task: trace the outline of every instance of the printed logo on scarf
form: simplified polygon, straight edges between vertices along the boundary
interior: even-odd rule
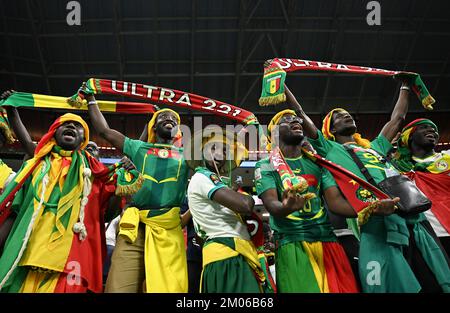
[[[448,163],[444,160],[440,160],[435,162],[435,165],[438,170],[444,171],[448,169]]]
[[[356,192],[357,198],[360,200],[364,202],[373,202],[377,200],[373,193],[366,189],[361,187],[359,187]]]

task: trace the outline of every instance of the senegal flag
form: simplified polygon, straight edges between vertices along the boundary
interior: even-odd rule
[[[280,68],[278,66],[275,62],[268,67],[264,69],[264,74],[262,84],[262,93],[258,103],[262,106],[273,105],[281,103],[287,100],[286,99],[284,84],[286,76],[286,72]]]
[[[87,106],[76,108],[67,103],[67,97],[53,96],[21,92],[14,92],[11,96],[4,100],[0,100],[0,106],[29,107],[49,109],[76,110],[87,110]],[[97,101],[99,107],[102,112],[135,113],[137,114],[142,113],[154,113],[156,110],[152,104],[145,103],[129,102],[107,101]]]

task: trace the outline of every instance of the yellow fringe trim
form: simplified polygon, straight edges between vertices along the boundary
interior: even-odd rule
[[[12,144],[16,141],[15,140],[14,136],[10,128],[6,123],[0,122],[0,130],[2,130],[8,144]]]
[[[286,97],[285,93],[280,94],[275,96],[268,96],[259,98],[259,105],[262,106],[276,105],[282,103],[286,101]]]
[[[135,182],[131,184],[127,185],[117,185],[115,193],[118,196],[123,196],[132,195],[139,191],[142,186],[144,182],[144,178],[143,175],[139,174],[139,175]]]
[[[87,104],[87,100],[80,98],[82,97],[77,96],[74,100],[74,98],[69,98],[67,99],[67,103],[73,107],[77,108],[81,108],[82,106]]]
[[[425,109],[429,110],[433,110],[433,106],[431,106],[435,103],[435,99],[430,95],[429,95],[422,100],[422,105],[423,105]]]
[[[309,193],[306,193],[302,195],[305,199],[305,201],[307,201],[316,197],[317,196],[313,193],[307,192]]]
[[[374,202],[359,212],[358,213],[358,223],[360,226],[366,224],[372,214],[374,209],[379,203],[379,201],[376,201]]]

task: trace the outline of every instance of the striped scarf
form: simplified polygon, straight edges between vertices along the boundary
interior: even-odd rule
[[[83,87],[74,95],[68,99],[68,103],[75,107],[83,107],[86,103],[85,94],[106,94],[123,96],[151,101],[153,103],[179,107],[206,112],[216,115],[221,116],[237,121],[246,125],[258,123],[254,114],[236,106],[208,98],[202,96],[173,89],[146,85],[144,84],[103,79],[91,78],[86,83],[85,87]]]
[[[258,103],[262,106],[271,105],[275,105],[286,101],[286,96],[284,92],[284,85],[286,77],[286,72],[301,71],[315,71],[338,72],[384,76],[388,76],[392,77],[399,76],[407,77],[411,80],[413,90],[425,108],[431,110],[435,101],[424,84],[419,74],[410,72],[394,71],[367,67],[314,61],[295,59],[277,58],[272,60],[271,64],[264,68],[264,74],[262,82],[262,92]]]
[[[11,96],[6,99],[0,101],[0,106],[28,107],[47,109],[78,110],[87,110],[87,107],[76,108],[67,103],[67,98],[63,97],[21,92],[14,92]],[[154,113],[156,110],[154,105],[146,103],[127,102],[109,101],[98,101],[99,108],[103,112],[130,113],[138,114],[139,113]]]

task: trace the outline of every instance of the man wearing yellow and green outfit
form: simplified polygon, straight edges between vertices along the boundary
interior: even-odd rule
[[[450,292],[450,272],[446,258],[437,242],[437,239],[423,213],[407,216],[393,214],[386,216],[377,216],[372,214],[360,228],[359,272],[363,291],[371,293],[400,292]],[[389,120],[375,139],[371,141],[365,139],[358,133],[354,119],[346,110],[338,108],[331,111],[324,117],[321,133],[301,108],[293,95],[289,96],[289,101],[294,104],[300,114],[305,120],[305,129],[310,142],[320,155],[341,166],[363,179],[367,180],[354,160],[346,147],[355,153],[374,180],[378,184],[386,178],[399,174],[395,167],[385,158],[392,148],[391,142],[399,130],[408,110],[409,102],[409,82],[404,80],[400,89],[399,97]]]
[[[355,216],[355,212],[340,192],[333,178],[329,172],[317,165],[303,154],[303,144],[305,139],[303,134],[302,121],[292,110],[284,110],[274,116],[268,126],[268,133],[273,137],[271,150],[278,146],[292,172],[297,176],[303,177],[308,183],[307,192],[315,197],[306,199],[300,194],[292,192],[284,187],[281,179],[269,158],[261,160],[255,165],[255,179],[256,189],[266,208],[270,213],[270,225],[273,230],[276,243],[275,262],[277,291],[282,292],[320,292],[325,293],[358,292],[358,288],[348,260],[342,247],[338,242],[328,219],[328,214],[322,203],[323,195],[331,211],[344,216]]]
[[[449,195],[450,181],[450,150],[445,150],[438,152],[434,151],[439,140],[439,133],[437,125],[428,119],[420,118],[411,122],[403,128],[401,135],[397,142],[397,151],[392,162],[399,170],[412,176],[418,186],[432,201],[432,208],[424,213],[434,230],[447,254],[450,255],[450,199]]]
[[[11,144],[15,141],[11,130],[8,121],[6,113],[2,109],[0,112],[0,149],[6,144]],[[0,195],[6,186],[10,182],[15,174],[13,170],[0,159]]]
[[[193,219],[195,231],[204,242],[202,253],[203,257],[203,267],[200,291],[204,293],[249,293],[262,292],[266,280],[258,259],[257,252],[252,242],[246,225],[240,215],[249,215],[253,208],[254,202],[251,196],[240,193],[227,186],[222,175],[231,175],[230,171],[239,165],[246,151],[244,147],[235,141],[233,134],[223,134],[211,137],[206,135],[210,131],[205,131],[205,139],[202,132],[196,133],[190,144],[185,148],[190,150],[192,156],[188,162],[195,171],[188,186],[188,196],[189,206]],[[197,159],[194,154],[197,149],[201,152],[201,158]],[[222,133],[222,129],[217,127],[215,134]],[[194,145],[198,143],[198,148]]]
[[[133,197],[130,205],[125,211],[120,223],[120,229],[115,250],[113,254],[105,292],[188,292],[188,286],[186,256],[180,218],[180,206],[185,196],[188,176],[188,169],[183,154],[183,150],[173,143],[181,139],[181,133],[179,129],[180,117],[176,112],[169,109],[165,109],[155,112],[148,124],[148,135],[147,142],[130,139],[119,132],[110,128],[98,107],[93,95],[87,95],[89,115],[97,132],[105,139],[131,159],[145,179],[143,186]]]

